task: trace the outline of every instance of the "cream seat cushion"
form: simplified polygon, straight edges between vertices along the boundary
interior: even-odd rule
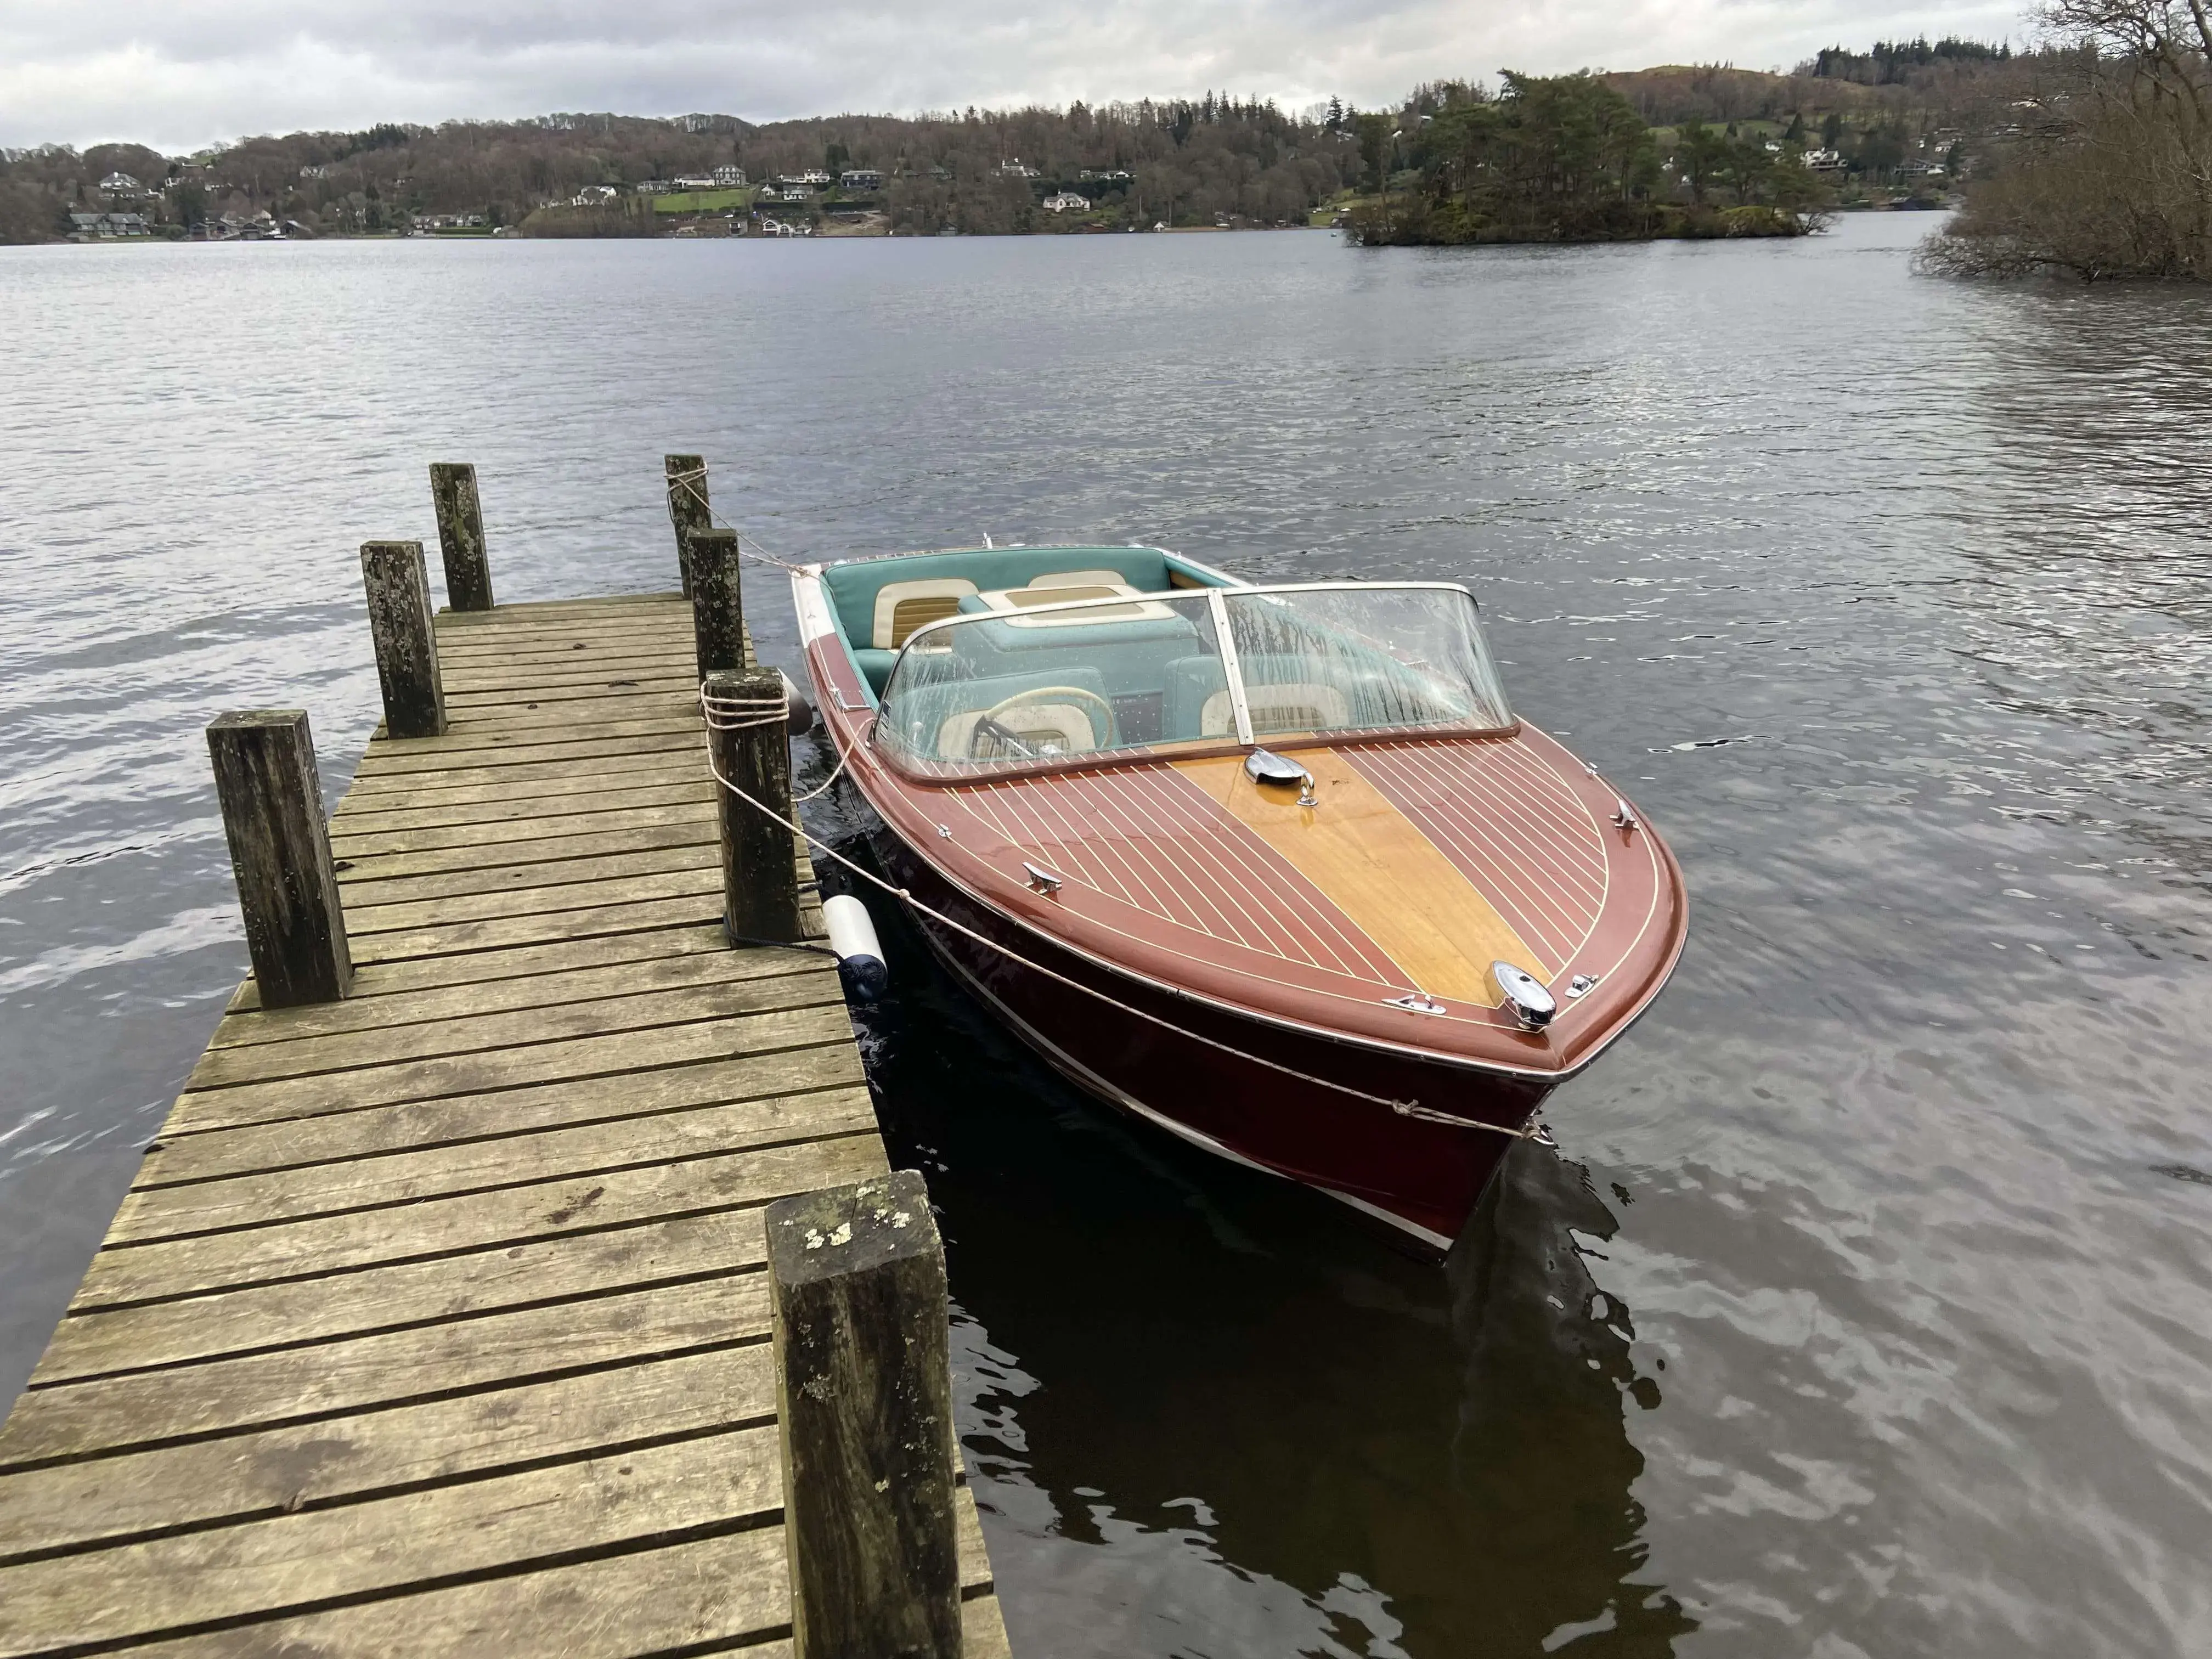
[[[1255,734],[1327,730],[1351,725],[1349,703],[1342,692],[1334,687],[1316,683],[1284,683],[1248,686],[1247,699]],[[1224,690],[1210,695],[1201,708],[1200,734],[1206,738],[1229,735],[1234,730],[1234,714],[1230,693]]]
[[[1017,705],[997,716],[997,722],[1035,749],[1050,744],[1062,754],[1089,753],[1097,748],[1092,711],[1075,703],[1045,702]],[[945,759],[989,759],[1019,758],[987,736],[981,741],[983,753],[975,753],[975,727],[988,711],[975,708],[952,715],[941,724],[937,738],[937,756]]]
[[[1036,576],[1027,585],[1028,588],[1075,587],[1097,586],[1121,592],[1135,592],[1120,572],[1109,569],[1059,572]]]
[[[1139,598],[1139,592],[1111,571],[1058,573],[1036,579],[1024,587],[983,591],[978,597],[991,611],[1008,617],[1011,626],[1024,629],[1091,626],[1133,619],[1172,620],[1176,613],[1157,601]],[[1123,597],[1134,602],[1127,605],[1101,605],[1094,609],[1054,614],[1024,615],[1033,607]]]
[[[876,595],[870,644],[875,649],[898,650],[917,628],[957,613],[959,600],[977,592],[975,583],[962,578],[930,578],[887,583]]]

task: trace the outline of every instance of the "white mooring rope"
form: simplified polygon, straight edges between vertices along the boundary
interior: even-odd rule
[[[675,506],[679,495],[687,495],[698,503],[711,522],[738,536],[741,558],[793,573],[802,573],[805,567],[774,556],[756,538],[716,514],[702,486],[708,472],[703,467],[668,476],[667,492],[672,520],[675,517]],[[750,544],[754,550],[747,553],[745,544]]]
[[[787,724],[789,709],[787,698],[738,698],[720,696],[708,692],[702,684],[699,695],[705,723],[710,730],[737,731]],[[818,787],[793,799],[794,806],[810,801],[826,793],[843,771],[849,751],[840,751],[837,764]],[[724,780],[726,786],[738,792]]]
[[[1550,1147],[1556,1145],[1542,1125],[1535,1123],[1517,1129],[1422,1107],[1418,1103],[1389,1098],[1308,1073],[1205,1036],[1124,1002],[1033,960],[921,902],[908,889],[894,886],[743,790],[720,772],[710,749],[708,764],[715,781],[732,795],[792,832],[858,877],[900,901],[915,913],[961,934],[1023,967],[1140,1019],[1237,1058],[1317,1086],[1389,1108],[1400,1115],[1490,1132]],[[706,723],[713,729],[725,731],[752,729],[784,722],[786,705],[782,699],[729,698],[709,694],[702,685],[699,695]],[[838,764],[822,785],[793,802],[810,800],[824,792],[844,769],[850,751],[840,751]]]

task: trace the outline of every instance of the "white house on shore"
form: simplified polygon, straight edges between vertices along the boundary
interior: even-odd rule
[[[745,170],[740,166],[726,164],[714,168],[712,176],[714,185],[719,187],[727,188],[744,187],[748,182]]]
[[[1075,192],[1063,191],[1046,198],[1041,205],[1056,215],[1065,211],[1086,211],[1092,206],[1088,198]]]
[[[72,237],[80,240],[89,237],[104,239],[148,235],[149,232],[143,216],[136,212],[111,212],[100,213],[74,212],[70,213]]]

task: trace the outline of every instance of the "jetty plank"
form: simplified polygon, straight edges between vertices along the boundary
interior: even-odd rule
[[[441,736],[412,738],[393,744],[392,754],[369,776],[399,769],[388,763],[398,760],[418,760],[428,755],[449,756],[535,749],[556,752],[577,745],[625,738],[688,734],[696,696],[672,697],[664,691],[647,694],[606,690],[580,707],[573,700],[551,714],[558,721],[558,743],[549,741],[550,721],[542,702],[536,712],[539,718],[488,719],[467,727],[450,724]]]
[[[210,1050],[283,1042],[378,1027],[455,1019],[486,1013],[777,975],[822,965],[821,959],[795,950],[732,951],[712,930],[700,929],[711,948],[690,952],[665,951],[647,958],[482,981],[460,988],[448,986],[388,992],[374,997],[295,1010],[271,1011],[266,1019],[226,1018],[216,1029]]]
[[[694,799],[680,796],[671,802],[606,808],[599,811],[515,813],[502,820],[413,828],[397,826],[332,834],[333,851],[349,864],[380,857],[489,848],[519,857],[527,856],[537,841],[630,830],[681,827],[715,821],[712,796],[702,793]]]
[[[410,891],[378,885],[386,883],[483,872],[483,878],[508,884],[547,879],[545,866],[574,860],[611,858],[691,848],[714,838],[713,819],[701,812],[686,820],[563,834],[538,835],[499,842],[482,842],[404,852],[354,853],[337,873],[358,902],[376,902],[473,890],[465,887]]]
[[[313,1135],[303,1135],[294,1119],[195,1133],[176,1133],[148,1152],[144,1174],[134,1190],[146,1194],[169,1186],[519,1134],[587,1122],[614,1122],[667,1112],[796,1097],[809,1091],[859,1085],[865,1079],[854,1046],[832,1032],[817,1042],[743,1059],[665,1069],[636,1075],[619,1089],[611,1090],[599,1079],[349,1111],[318,1119]]]
[[[378,1210],[323,1216],[244,1230],[117,1245],[99,1254],[81,1285],[76,1305],[88,1308],[175,1297],[272,1280],[331,1275],[388,1262],[507,1247],[536,1238],[754,1205],[822,1187],[856,1182],[888,1169],[879,1141],[865,1135],[725,1152],[665,1166],[569,1176],[525,1164],[532,1184],[425,1199],[398,1218]]]
[[[434,1057],[337,1073],[241,1084],[181,1095],[165,1134],[360,1110],[364,1108],[573,1079],[611,1079],[641,1071],[833,1041],[846,1017],[834,975],[823,975],[787,994],[788,1006],[734,1018],[708,1018],[502,1050]]]
[[[520,978],[586,968],[725,951],[726,938],[717,927],[696,924],[676,925],[547,944],[477,951],[446,957],[431,957],[374,963],[358,972],[348,1002],[448,986]],[[249,977],[226,1006],[228,1014],[261,1011],[256,986]]]
[[[533,1572],[520,1582],[501,1579],[129,1650],[149,1659],[382,1659],[401,1652],[415,1659],[476,1659],[487,1653],[557,1653],[568,1659],[609,1659],[656,1653],[737,1651],[751,1659],[792,1659],[787,1596],[780,1590],[787,1571],[781,1528],[772,1526]],[[1010,1652],[971,1499],[957,1509],[963,1593],[963,1653],[967,1659],[1009,1659]]]
[[[571,750],[556,744],[520,746],[486,757],[467,755],[422,756],[414,763],[396,763],[357,773],[351,789],[363,796],[363,805],[373,807],[378,797],[424,793],[436,801],[438,790],[462,787],[506,787],[518,800],[551,793],[544,785],[591,787],[594,781],[614,773],[659,772],[692,764],[691,750],[704,750],[703,739],[687,746],[647,738],[578,744]]]
[[[541,741],[474,742],[447,747],[447,739],[416,739],[420,752],[394,754],[363,763],[356,774],[355,787],[380,790],[410,789],[440,781],[450,781],[479,774],[483,781],[497,781],[530,769],[592,773],[611,769],[626,760],[663,765],[689,732],[655,731],[544,741],[541,727],[533,732]],[[703,740],[690,746],[704,748]]]
[[[693,1355],[318,1422],[58,1464],[0,1476],[0,1562],[30,1551],[55,1553],[95,1541],[155,1534],[217,1521],[277,1515],[512,1464],[538,1462],[775,1419],[775,1396],[768,1344]]]
[[[757,1426],[664,1447],[619,1451],[577,1463],[492,1477],[466,1484],[112,1547],[100,1552],[95,1573],[76,1555],[16,1563],[7,1569],[7,1595],[0,1598],[0,1656],[35,1655],[61,1629],[82,1643],[117,1642],[354,1596],[722,1523],[766,1521],[780,1505],[780,1476],[774,1426]]]
[[[839,997],[834,967],[819,957],[800,958],[775,977],[753,976],[690,987],[665,987],[637,994],[573,1000],[556,1006],[463,1015],[330,1035],[313,1042],[242,1044],[210,1050],[187,1079],[185,1089],[191,1091],[483,1051],[486,1048],[516,1048],[556,1041],[769,1011]]]
[[[248,1287],[174,1302],[76,1314],[65,1321],[0,1439],[0,1462],[9,1465],[349,1410],[726,1342],[768,1331],[757,1206],[466,1255],[379,1267],[348,1277],[338,1297],[327,1279]]]
[[[712,780],[701,778],[688,760],[671,761],[662,767],[617,778],[569,776],[526,793],[499,786],[412,794],[348,796],[340,805],[331,825],[334,844],[347,835],[453,823],[491,823],[511,818],[704,799],[714,802]]]
[[[453,870],[372,875],[341,872],[341,888],[359,914],[386,907],[580,884],[602,885],[624,878],[657,876],[680,872],[696,861],[690,850],[702,843],[696,836],[674,842],[567,858],[536,859],[497,865],[474,863]]]
[[[441,737],[372,740],[329,831],[355,977],[343,1000],[268,1009],[250,978],[231,1000],[23,1395],[0,1427],[0,1656],[67,1650],[144,1655],[618,1654],[691,1649],[787,1656],[792,1620],[763,1214],[774,1200],[880,1176],[888,1166],[835,966],[816,949],[730,945],[714,789],[696,702],[691,609],[671,595],[643,595],[441,613],[434,623],[448,717]],[[972,1497],[958,1492],[963,1627],[978,1659],[1008,1652]],[[801,939],[820,939],[820,909],[802,849]]]
[[[458,667],[447,677],[450,693],[467,697],[485,711],[520,720],[532,702],[571,693],[597,696],[655,691],[690,701],[696,698],[696,677],[690,661],[680,656],[657,657],[640,653],[625,653],[599,659],[579,657],[559,665],[502,658]]]
[[[297,1179],[293,1170],[252,1173],[131,1194],[118,1213],[108,1237],[116,1243],[148,1241],[421,1201],[430,1197],[501,1188],[526,1170],[535,1179],[609,1173],[825,1136],[864,1134],[874,1123],[866,1091],[856,1088],[586,1124],[542,1132],[520,1147],[513,1137],[455,1143],[329,1164],[313,1184]]]
[[[508,947],[587,939],[614,933],[662,930],[673,927],[719,921],[720,915],[720,894],[692,894],[678,898],[586,906],[575,910],[411,929],[363,939],[354,951],[356,965],[438,955],[459,956]]]

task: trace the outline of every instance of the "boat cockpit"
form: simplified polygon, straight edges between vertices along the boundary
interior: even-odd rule
[[[987,548],[830,565],[820,572],[835,627],[877,707],[873,742],[890,758],[931,774],[1066,763],[1132,750],[1253,744],[1259,738],[1441,727],[1496,732],[1514,724],[1468,592],[1451,583],[1333,582],[1254,586],[1156,548]]]

